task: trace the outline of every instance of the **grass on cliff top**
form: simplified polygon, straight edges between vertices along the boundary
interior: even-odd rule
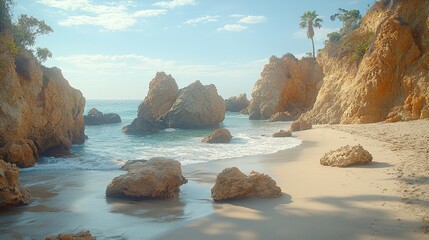
[[[329,56],[333,57],[342,58],[346,58],[350,63],[354,63],[359,64],[365,54],[370,48],[374,40],[375,36],[374,32],[368,32],[354,31],[347,35],[341,37],[336,33],[330,33],[330,39],[327,43],[326,47],[328,51]]]

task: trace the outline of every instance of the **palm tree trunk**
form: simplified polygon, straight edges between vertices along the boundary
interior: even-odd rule
[[[315,49],[314,42],[313,38],[311,38],[312,44],[313,54],[313,58],[317,58],[315,56]]]

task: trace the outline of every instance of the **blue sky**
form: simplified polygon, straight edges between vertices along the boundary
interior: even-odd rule
[[[56,66],[62,69],[63,74],[73,87],[80,89],[87,99],[143,99],[147,92],[149,83],[158,71],[164,71],[175,78],[180,88],[184,87],[198,79],[204,84],[215,84],[220,94],[225,98],[245,92],[249,98],[254,84],[259,78],[264,65],[273,54],[280,57],[289,52],[299,57],[311,51],[311,42],[307,39],[305,30],[300,30],[298,26],[302,14],[308,10],[315,10],[324,19],[323,28],[316,30],[315,40],[316,48],[322,48],[327,33],[337,30],[342,26],[339,22],[331,22],[328,17],[335,13],[338,8],[357,9],[365,14],[368,4],[373,4],[375,0],[302,0],[298,1],[286,0],[128,0],[122,1],[102,0],[16,0],[14,18],[23,13],[42,19],[55,30],[50,35],[39,37],[37,45],[41,47],[48,47],[54,56],[44,64],[49,67]]]

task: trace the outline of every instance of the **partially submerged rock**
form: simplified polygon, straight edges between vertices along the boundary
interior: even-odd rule
[[[65,233],[54,236],[46,237],[45,240],[96,240],[96,238],[92,236],[90,232],[88,231],[85,231],[81,232],[74,234]]]
[[[226,111],[233,112],[240,112],[244,109],[247,108],[250,102],[247,98],[246,94],[244,92],[242,95],[241,93],[238,97],[234,96],[229,98],[225,100],[226,110]]]
[[[359,165],[371,163],[373,158],[371,154],[360,145],[352,146],[347,145],[338,149],[330,151],[323,156],[320,160],[321,165],[336,167],[345,167],[353,165]]]
[[[225,103],[221,96],[218,95],[215,85],[202,85],[200,81],[196,81],[185,88],[178,90],[177,84],[171,75],[167,75],[163,72],[158,72],[155,78],[151,81],[148,94],[144,101],[140,104],[137,117],[130,125],[123,128],[123,131],[127,133],[145,133],[156,132],[162,129],[169,128],[181,128],[185,129],[217,127],[224,119],[225,115]]]
[[[251,175],[247,176],[243,173],[236,167],[231,168],[226,168],[217,176],[215,184],[212,189],[212,197],[214,201],[219,201],[237,199],[245,198],[249,197],[270,198],[280,197],[282,195],[281,190],[277,185],[276,187],[276,182],[267,175],[251,171]]]
[[[202,139],[202,142],[209,143],[228,143],[231,141],[232,137],[232,136],[229,130],[224,128],[222,128],[216,130],[208,136]]]
[[[19,179],[19,168],[14,164],[8,163],[0,159],[0,207],[27,204],[30,202],[30,195],[28,191],[25,187],[20,184]]]
[[[289,130],[285,131],[286,130],[281,130],[278,132],[273,134],[272,136],[276,138],[278,138],[291,137],[292,135],[292,134]]]
[[[181,166],[180,162],[174,160],[162,158],[152,158],[143,164],[139,164],[134,167],[130,167],[126,174],[116,177],[108,186],[106,190],[106,197],[115,197],[137,199],[164,199],[173,198],[177,196],[179,192],[179,187],[183,184],[187,183],[187,181],[182,175]]]
[[[289,130],[292,132],[299,131],[307,130],[312,128],[312,127],[311,123],[302,118],[300,118],[292,123]]]
[[[110,113],[104,114],[100,111],[95,108],[93,108],[87,113],[89,114],[84,116],[84,121],[85,125],[100,125],[105,124],[120,123],[121,119],[119,115],[115,113]]]
[[[147,160],[140,159],[138,160],[130,160],[125,163],[121,168],[123,170],[128,171],[133,169],[136,168],[142,167],[147,161]]]

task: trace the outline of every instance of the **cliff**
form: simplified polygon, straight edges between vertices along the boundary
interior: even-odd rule
[[[288,112],[296,118],[303,112],[307,111],[312,108],[321,84],[323,76],[322,70],[319,65],[315,62],[313,58],[304,58],[301,60],[296,59],[292,54],[286,54],[281,59],[274,56],[270,58],[269,63],[265,65],[261,74],[261,78],[255,83],[252,94],[252,99],[248,107],[249,119],[268,119],[273,115],[279,112]]]
[[[39,155],[67,155],[72,144],[85,142],[83,115],[85,100],[80,91],[71,87],[58,68],[45,68],[39,63],[30,52],[23,50],[17,55],[11,54],[7,42],[13,42],[12,37],[2,33],[0,41],[0,157],[9,162],[14,163],[21,167],[28,167],[34,165]]]
[[[416,0],[408,0],[406,1],[383,1],[376,3],[363,19],[360,27],[350,34],[342,37],[338,42],[329,42],[319,55],[318,59],[325,76],[313,109],[302,117],[313,123],[323,124],[328,123],[367,123],[383,121],[390,122],[404,120],[411,120],[429,117],[429,6],[426,1]]]

